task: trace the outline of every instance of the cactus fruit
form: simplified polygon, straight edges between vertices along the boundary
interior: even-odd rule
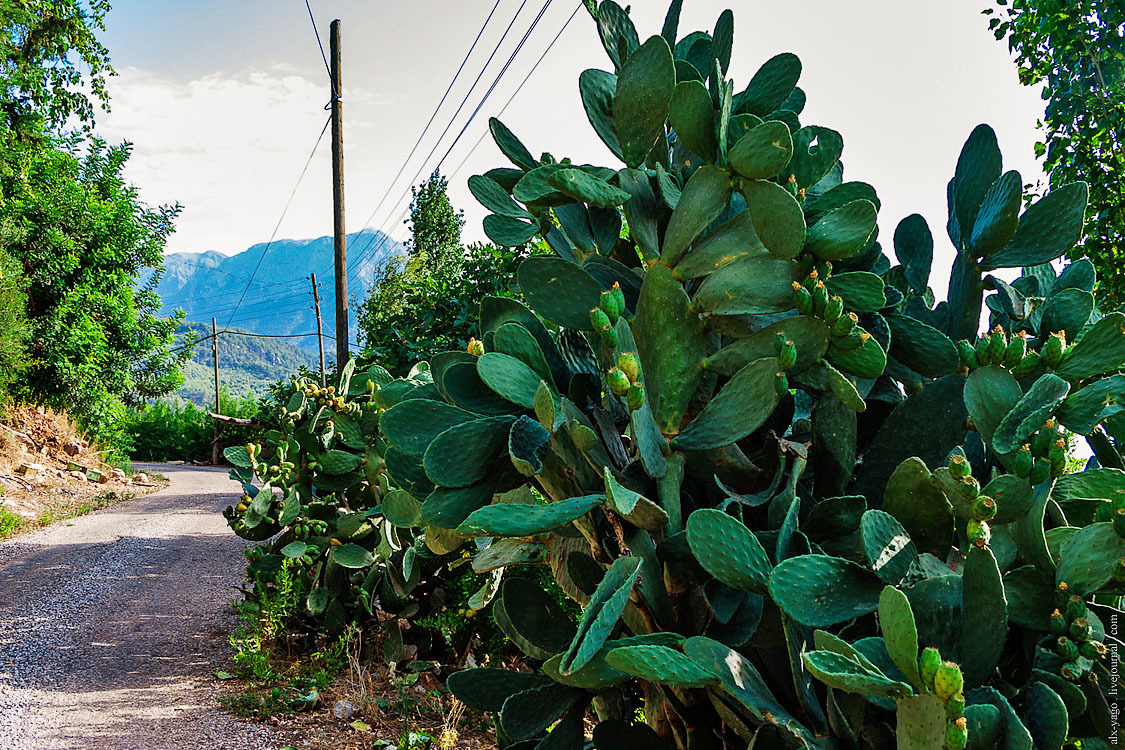
[[[613,367],[607,374],[607,382],[610,389],[613,394],[619,397],[624,397],[627,393],[631,384],[628,377],[623,370],[617,367]]]
[[[775,377],[774,386],[775,393],[779,398],[783,398],[789,394],[790,385],[787,377],[784,372],[778,372]]]
[[[1008,344],[1005,333],[1003,328],[998,325],[992,330],[989,341],[987,350],[989,363],[993,365],[1001,365],[1004,361]]]
[[[794,303],[797,310],[801,315],[810,315],[814,314],[814,308],[813,299],[811,293],[798,282],[794,281],[792,286],[794,297]]]
[[[626,399],[628,407],[631,411],[637,411],[643,407],[645,400],[645,392],[643,387],[639,385],[632,385],[627,389]]]
[[[978,547],[984,547],[989,544],[991,537],[991,531],[987,522],[973,519],[968,521],[966,528],[966,535],[970,543]]]
[[[832,325],[841,317],[844,311],[844,301],[839,295],[834,295],[829,298],[824,310],[823,319],[827,324]]]
[[[1064,661],[1075,661],[1079,656],[1080,648],[1075,642],[1064,636],[1060,636],[1056,642],[1056,651]]]
[[[816,315],[823,317],[827,308],[829,295],[826,286],[823,281],[817,280],[811,291],[813,303],[813,308]]]
[[[615,323],[621,316],[624,310],[624,297],[619,282],[615,282],[614,287],[601,293],[599,304],[600,309],[604,312],[610,322]]]
[[[947,717],[954,720],[963,716],[966,704],[964,695],[959,693],[950,697],[945,703],[946,713]]]
[[[1092,628],[1086,617],[1078,617],[1070,622],[1068,630],[1071,639],[1079,643],[1084,643],[1090,639],[1092,632]]]
[[[1042,356],[1043,362],[1049,370],[1057,368],[1061,361],[1066,348],[1066,340],[1065,335],[1062,331],[1050,334],[1042,349]]]
[[[961,693],[964,683],[963,677],[960,666],[953,662],[943,660],[938,667],[934,676],[934,693],[945,702],[953,696]]]
[[[1051,632],[1057,635],[1064,635],[1068,630],[1068,619],[1057,609],[1055,609],[1049,618],[1050,624]]]
[[[971,342],[964,340],[959,340],[956,345],[961,366],[968,370],[973,370],[981,365],[976,355],[976,351]]]
[[[1060,669],[1060,673],[1063,678],[1072,682],[1078,682],[1083,674],[1083,670],[1080,664],[1076,662],[1067,662],[1062,665]]]
[[[1082,644],[1079,650],[1081,656],[1092,661],[1098,661],[1105,658],[1109,652],[1108,648],[1104,642],[1099,641],[1089,640]]]
[[[945,750],[964,750],[968,743],[969,736],[967,724],[967,720],[963,717],[960,717],[947,723],[944,745]]]
[[[975,352],[978,362],[983,366],[991,363],[990,353],[990,345],[991,339],[990,335],[986,334],[978,338],[974,347]]]
[[[787,339],[781,342],[778,348],[778,356],[782,370],[789,370],[796,364],[797,358],[797,352],[795,342]]]
[[[1076,595],[1071,595],[1066,599],[1065,612],[1066,618],[1069,622],[1081,617],[1086,617],[1088,613],[1088,609],[1085,601],[1083,597]]]
[[[850,312],[839,317],[832,325],[831,330],[831,334],[834,338],[847,337],[854,331],[858,323],[858,316],[854,313]]]
[[[1003,365],[1009,369],[1017,367],[1021,363],[1027,352],[1026,339],[1026,333],[1023,331],[1018,331],[1009,341],[1003,356]]]
[[[638,382],[640,377],[640,363],[636,354],[632,352],[625,352],[618,357],[617,366],[622,372],[624,372],[630,383],[634,384]]]
[[[1045,459],[1036,459],[1034,463],[1033,468],[1029,476],[1029,479],[1032,485],[1038,485],[1047,480],[1051,475],[1052,467],[1050,462]]]
[[[992,520],[996,516],[997,510],[996,502],[993,498],[983,495],[978,495],[971,503],[971,511],[974,521],[985,522]]]
[[[978,496],[980,492],[980,483],[972,476],[967,475],[959,481],[958,487],[961,495],[965,500],[970,501]]]
[[[943,661],[937,648],[927,647],[923,649],[919,658],[919,671],[924,684],[932,690],[934,687],[936,675]]]
[[[955,454],[950,457],[948,464],[950,474],[954,479],[961,480],[967,477],[971,474],[971,467],[965,457],[960,454]]]
[[[1034,459],[1031,452],[1030,445],[1024,444],[1017,449],[1012,455],[1010,459],[1010,467],[1012,471],[1017,477],[1024,478],[1028,478],[1030,475],[1034,466]]]
[[[1118,558],[1113,564],[1111,571],[1112,579],[1116,582],[1121,583],[1125,583],[1125,558]]]
[[[469,340],[467,347],[467,353],[476,356],[480,356],[485,353],[484,346],[482,342],[474,337]]]
[[[1041,361],[1041,356],[1038,352],[1030,351],[1021,359],[1019,363],[1011,368],[1012,375],[1018,379],[1022,379],[1029,376],[1037,370]]]

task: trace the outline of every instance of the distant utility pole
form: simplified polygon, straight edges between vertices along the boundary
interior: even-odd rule
[[[347,290],[347,267],[344,199],[343,143],[341,57],[340,34],[340,19],[332,20],[330,28],[331,78],[331,111],[334,229],[336,318],[337,372],[341,372],[350,357],[349,344],[349,320]]]
[[[214,364],[215,398],[215,414],[221,414],[219,370],[218,363],[218,351],[217,322],[213,316],[212,323],[212,328],[213,332],[212,341],[213,360]],[[214,436],[212,450],[212,465],[216,467],[219,463],[219,448],[220,424],[218,420],[215,420],[214,431]]]
[[[320,374],[321,387],[326,388],[326,372],[324,352],[324,343],[322,329],[322,321],[317,283],[315,273],[311,274],[312,289],[316,319],[318,344],[319,348]]]

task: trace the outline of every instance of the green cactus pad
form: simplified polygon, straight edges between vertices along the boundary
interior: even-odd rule
[[[820,126],[806,126],[793,134],[794,146],[794,154],[788,170],[796,177],[797,188],[808,188],[818,183],[839,161],[843,147],[843,137],[836,131]],[[816,141],[815,151],[811,145]]]
[[[775,183],[768,181],[754,180],[742,182],[741,190],[750,211],[758,237],[770,253],[779,258],[788,259],[796,258],[804,247],[806,236],[805,218],[800,206],[790,193]]]
[[[370,566],[374,561],[371,552],[358,545],[349,543],[333,548],[331,554],[332,561],[345,568],[354,569],[361,569]]]
[[[866,200],[856,200],[842,206],[825,215],[808,229],[805,246],[805,250],[824,260],[842,260],[853,256],[866,246],[876,226],[878,211],[874,204]]]
[[[1032,266],[1049,262],[1063,255],[1081,238],[1083,221],[1088,197],[1087,183],[1078,182],[1062,186],[1053,190],[1030,206],[1019,219],[1019,224],[1012,238],[1004,248],[991,254],[982,261],[981,270],[990,271],[1000,268]]]
[[[769,579],[769,593],[783,611],[797,621],[811,627],[824,627],[872,612],[876,609],[883,584],[875,574],[847,560],[824,555],[805,555],[785,560],[774,569]]]
[[[1101,423],[1125,410],[1125,404],[1119,402],[1118,395],[1125,392],[1125,375],[1118,374],[1102,378],[1068,395],[1056,414],[1059,423],[1071,431],[1079,434],[1088,435]]]
[[[1031,387],[1001,420],[992,436],[992,448],[1001,455],[1012,452],[1029,439],[1055,412],[1069,393],[1070,387],[1066,381],[1050,373],[1046,373],[1038,378]]]
[[[535,396],[541,381],[540,375],[521,360],[509,355],[496,352],[489,352],[477,358],[476,364],[477,372],[482,381],[499,396],[526,409],[534,408]]]
[[[977,256],[987,256],[1003,248],[1013,237],[1019,224],[1018,215],[1021,206],[1023,194],[1023,184],[1021,175],[1014,170],[1005,173],[995,180],[984,195],[969,234],[967,226],[963,231],[969,246]]]
[[[489,127],[494,140],[501,151],[511,162],[525,171],[535,168],[538,163],[519,139],[504,125],[496,117],[489,119]]]
[[[607,497],[607,505],[635,526],[639,528],[654,531],[660,529],[668,523],[668,514],[657,504],[640,494],[622,485],[613,476],[610,469],[607,465],[604,469],[604,475]]]
[[[763,255],[768,252],[758,237],[751,212],[743,211],[711,232],[697,244],[675,267],[675,277],[681,281],[705,276],[728,264],[744,258]]]
[[[382,505],[383,514],[390,523],[401,528],[411,528],[423,524],[423,518],[420,503],[410,493],[400,490],[392,490],[383,498]]]
[[[585,696],[584,691],[555,683],[523,691],[510,696],[505,700],[499,716],[499,722],[506,734],[514,741],[527,740],[537,736],[557,721]]]
[[[492,340],[492,349],[496,352],[514,357],[520,360],[530,367],[538,376],[550,386],[554,388],[554,381],[552,372],[542,349],[535,337],[524,325],[516,322],[508,322],[498,327],[494,332]]]
[[[548,184],[568,196],[593,206],[611,208],[621,205],[631,197],[629,193],[579,169],[565,168],[552,173],[548,178]]]
[[[874,379],[882,375],[887,363],[886,353],[878,341],[872,337],[866,339],[859,347],[847,350],[831,345],[825,358],[840,370],[861,378]]]
[[[1125,361],[1125,315],[1120,312],[1111,312],[1094,324],[1066,354],[1056,370],[1057,375],[1065,379],[1081,380],[1092,376],[1119,369]]]
[[[1000,736],[1002,724],[1000,711],[993,705],[985,703],[966,706],[964,713],[968,726],[969,740],[967,746],[967,750],[987,750],[994,747]]]
[[[1032,670],[1032,679],[1044,683],[1062,699],[1066,707],[1069,718],[1072,723],[1080,717],[1086,710],[1088,703],[1083,691],[1076,685],[1057,674],[1040,670]]]
[[[475,198],[484,206],[495,214],[520,219],[534,220],[533,216],[513,200],[509,192],[493,179],[483,175],[474,175],[468,179],[468,187]]]
[[[702,364],[708,345],[702,323],[692,310],[686,294],[670,269],[659,263],[651,267],[645,277],[632,327],[644,371],[642,377],[648,393],[647,403],[651,405],[652,413],[661,432],[675,435],[689,403],[702,377]]]
[[[1099,468],[1062,476],[1058,478],[1052,491],[1052,497],[1061,503],[1073,499],[1092,498],[1103,499],[1107,501],[1113,501],[1115,505],[1125,507],[1125,472],[1120,469]]]
[[[1037,311],[1040,318],[1039,327],[1040,332],[1064,332],[1068,341],[1073,341],[1087,324],[1095,305],[1095,300],[1092,294],[1084,290],[1073,288],[1066,288],[1052,293]]]
[[[896,729],[897,745],[900,750],[942,750],[946,732],[946,716],[944,704],[937,696],[930,694],[906,696],[898,701],[896,716]]]
[[[792,53],[782,53],[772,58],[762,65],[752,78],[746,89],[734,97],[733,109],[735,113],[748,113],[763,117],[772,112],[782,105],[794,90],[802,70],[800,59]]]
[[[991,443],[996,429],[1005,416],[1009,413],[1022,396],[1022,391],[1015,379],[1008,370],[999,367],[992,366],[978,368],[971,373],[966,381],[963,396],[965,405],[976,429],[987,443]]]
[[[544,164],[533,169],[522,177],[513,188],[513,196],[516,200],[529,206],[550,207],[565,205],[575,200],[552,187],[548,181],[549,176],[565,167],[558,164]]]
[[[742,523],[725,512],[713,509],[699,509],[689,515],[686,524],[687,540],[692,553],[703,568],[721,582],[736,589],[767,594],[769,574],[772,568],[768,555],[755,535]]]
[[[1061,697],[1047,685],[1041,682],[1035,682],[1023,693],[1023,721],[1029,732],[1036,748],[1061,750],[1068,737],[1069,724],[1066,706]]]
[[[604,502],[604,495],[587,495],[543,504],[533,505],[503,503],[486,506],[474,511],[456,530],[464,536],[531,536],[555,530],[574,521]]]
[[[539,233],[539,228],[537,224],[507,216],[493,214],[484,218],[483,225],[486,236],[493,242],[502,247],[517,247],[525,244]]]
[[[669,685],[682,689],[699,688],[720,684],[720,679],[717,675],[674,649],[658,645],[638,645],[615,648],[605,656],[606,662],[617,669],[647,682]]]
[[[859,662],[832,651],[812,651],[802,654],[803,664],[816,678],[829,686],[846,692],[891,697],[903,697],[911,694],[912,690],[909,685],[888,678],[880,673],[874,672]]]
[[[851,380],[825,360],[821,363],[827,375],[828,382],[832,391],[843,404],[853,411],[862,413],[866,408],[866,403]]]
[[[317,456],[321,472],[330,475],[342,475],[347,474],[359,467],[363,459],[362,455],[341,450],[329,450]]]
[[[499,396],[480,379],[476,367],[476,356],[471,361],[457,362],[447,365],[442,374],[442,384],[448,398],[459,407],[478,414],[493,415],[500,415],[518,411],[520,407]]]
[[[975,127],[960,152],[954,177],[949,186],[950,220],[955,229],[950,231],[956,245],[969,238],[978,208],[990,187],[1001,174],[1001,156],[995,133],[987,124]]]
[[[828,350],[828,330],[823,321],[816,317],[799,315],[773,323],[747,337],[738,340],[705,359],[703,365],[705,371],[730,376],[750,363],[762,358],[775,356],[777,350],[776,345],[778,334],[783,334],[788,339],[794,341],[797,352],[797,360],[787,373],[794,375],[799,374],[818,362]]]
[[[225,459],[234,466],[240,468],[252,468],[252,462],[245,446],[238,445],[225,448],[223,454]]]
[[[912,456],[901,463],[888,480],[884,496],[883,508],[898,520],[922,551],[930,552],[943,559],[948,552],[953,536],[954,527],[950,503],[943,489],[922,460]]]
[[[648,263],[659,257],[659,225],[665,215],[664,207],[654,191],[650,180],[644,171],[625,168],[619,171],[618,176],[619,185],[633,196],[623,207],[624,213],[631,233],[640,250],[643,259]]]
[[[1003,581],[994,555],[991,550],[974,546],[969,549],[963,570],[962,593],[962,610],[963,616],[961,652],[961,661],[966,687],[974,687],[989,681],[999,662],[1007,639],[1007,606]]]
[[[860,529],[866,558],[872,570],[887,584],[898,584],[917,562],[918,554],[915,544],[904,528],[894,516],[884,511],[874,509],[865,511],[861,519]]]
[[[576,265],[558,257],[544,256],[534,256],[520,263],[517,274],[520,288],[531,307],[543,317],[560,325],[579,330],[591,330],[590,310],[598,307],[602,288],[590,275]]]
[[[770,179],[781,173],[788,164],[792,155],[793,147],[792,137],[787,126],[783,122],[769,121],[758,126],[738,140],[727,156],[728,162],[735,172],[748,179]]]
[[[832,275],[824,281],[830,294],[839,296],[843,299],[846,309],[859,313],[876,312],[887,305],[883,279],[876,274],[860,271]]]
[[[457,672],[450,675],[447,682],[448,689],[461,701],[475,710],[496,712],[501,709],[505,700],[513,694],[538,687],[550,686],[554,682],[545,675],[528,672],[520,672],[490,667],[481,667]]]
[[[521,416],[512,426],[509,436],[508,450],[512,463],[521,474],[529,477],[540,473],[543,468],[543,459],[548,449],[548,442],[551,436],[536,420],[526,416]]]
[[[719,392],[672,442],[674,448],[684,450],[701,450],[721,447],[735,442],[750,434],[760,427],[773,411],[779,400],[775,385],[775,379],[781,365],[775,356],[758,360],[739,370]]]
[[[446,403],[429,399],[409,399],[399,403],[383,412],[380,418],[380,428],[389,441],[402,450],[412,455],[423,455],[426,448],[438,434],[451,427],[477,419],[477,415]]]
[[[506,446],[512,419],[507,417],[496,417],[459,424],[440,433],[427,447],[423,459],[426,474],[434,484],[446,487],[465,487],[476,483],[487,477],[492,469],[491,462]]]
[[[636,557],[618,557],[610,566],[592,594],[580,621],[577,634],[559,663],[559,671],[563,674],[572,674],[586,665],[597,655],[615,628],[624,610],[638,575],[642,560]]]
[[[916,455],[930,467],[943,465],[952,448],[963,443],[966,433],[966,410],[960,397],[966,379],[958,375],[950,375],[927,383],[922,389],[896,406],[876,434],[865,453],[865,459],[857,475],[856,493],[872,498],[881,496],[892,473],[906,459]],[[927,429],[917,429],[923,424]]]
[[[731,177],[726,171],[712,166],[702,166],[688,179],[676,208],[669,221],[660,255],[661,263],[672,268],[682,259],[692,243],[728,208],[731,192]]]
[[[366,448],[368,444],[367,436],[360,425],[349,415],[342,413],[337,413],[333,419],[337,439],[346,447],[358,450]]]
[[[437,487],[422,503],[421,514],[427,524],[449,529],[454,529],[474,511],[490,503],[495,489],[495,480],[487,479],[479,483],[457,488]]]
[[[688,149],[710,162],[714,162],[716,157],[716,115],[711,97],[706,87],[700,81],[680,81],[676,86],[669,105],[669,121],[676,134]]]
[[[1092,524],[1076,532],[1060,548],[1061,561],[1056,572],[1056,582],[1066,582],[1072,590],[1081,595],[1092,594],[1110,581],[1114,562],[1125,556],[1125,540],[1116,534],[1110,521]]]
[[[617,84],[617,75],[596,69],[587,69],[579,76],[579,89],[582,102],[590,123],[598,135],[613,154],[620,159],[621,154],[620,145],[613,116],[613,105]]]
[[[631,167],[641,166],[658,137],[662,135],[671,97],[676,84],[675,66],[668,43],[662,37],[652,36],[620,65],[614,103],[614,118],[623,160]]]
[[[538,583],[526,578],[507,578],[502,584],[498,598],[494,605],[494,615],[502,629],[524,652],[533,658],[546,659],[566,648],[575,635],[576,628],[556,601]]]
[[[996,501],[997,509],[996,515],[992,520],[992,524],[1003,524],[1018,520],[1024,516],[1032,506],[1033,500],[1033,489],[1027,480],[1019,478],[1011,474],[1001,474],[994,479],[981,489],[981,494],[992,498]]]
[[[959,356],[955,345],[945,334],[933,327],[912,317],[904,315],[887,315],[886,319],[891,330],[890,355],[913,370],[927,377],[936,378],[953,372],[959,366]]]
[[[724,266],[706,278],[695,294],[692,303],[693,308],[700,312],[715,315],[755,315],[782,312],[793,308],[793,292],[791,286],[796,269],[792,261],[769,256],[744,258]]]
[[[925,220],[920,214],[913,214],[900,221],[894,233],[893,242],[895,253],[901,265],[907,282],[914,291],[921,293],[927,288],[933,257],[933,237]]]
[[[878,607],[879,623],[887,653],[893,662],[920,692],[924,688],[918,667],[918,653],[919,647],[918,634],[914,616],[908,598],[900,591],[891,586],[886,586],[881,593]]]

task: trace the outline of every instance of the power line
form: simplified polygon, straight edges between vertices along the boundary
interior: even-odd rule
[[[516,57],[520,52],[553,0],[547,0],[544,4],[496,77],[462,128],[441,159],[435,167],[436,170],[441,166],[464,134],[475,117],[480,111],[503,77]],[[505,105],[505,109],[515,96],[523,86],[550,49],[562,34],[561,30],[552,41],[512,96]],[[372,262],[378,257],[377,254],[385,245],[385,241],[382,246],[376,249],[369,255],[361,259],[356,265],[355,272],[358,273],[361,267]],[[411,184],[416,181],[426,164],[436,151],[440,139],[431,150],[411,181]],[[574,17],[581,5],[571,15],[563,27],[563,31],[570,22]],[[404,216],[408,207],[399,214],[396,223]],[[374,241],[374,233],[372,239],[364,249],[365,251]],[[405,190],[396,205],[406,196]],[[384,231],[384,237],[389,236]]]
[[[320,52],[323,61],[332,87],[333,100],[339,96],[335,89],[334,82],[332,82],[331,67],[328,61],[322,42],[309,0],[305,0],[306,6],[312,27]]]
[[[404,191],[396,200],[394,205],[398,206],[415,182],[425,165],[432,157],[441,142],[449,132],[457,118],[463,109],[517,21],[524,8],[529,0],[523,0],[514,15],[479,72],[454,113],[449,120],[428,154]],[[370,224],[393,187],[392,182],[376,208],[364,222],[365,226]],[[357,260],[361,258],[373,243],[372,239],[356,256]]]
[[[215,335],[209,334],[199,338],[188,344],[184,344],[169,350],[170,354],[190,348],[207,341],[218,336],[227,335],[260,338],[280,339],[299,338],[317,336],[318,334],[314,332],[309,333],[287,334],[264,334],[230,330],[226,329],[218,331]],[[322,335],[329,339],[335,340],[335,337],[326,333]]]
[[[235,308],[236,313],[242,301],[272,244],[289,208],[322,140],[331,120],[327,118],[323,127],[288,199],[269,239],[262,252],[238,303]],[[229,318],[226,325],[230,324]],[[230,316],[233,318],[234,312]]]

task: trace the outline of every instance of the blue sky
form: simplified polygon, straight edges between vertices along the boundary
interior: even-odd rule
[[[149,203],[180,201],[185,209],[168,250],[238,252],[269,237],[325,120],[326,76],[304,3],[298,0],[178,0],[118,0],[103,37],[120,75],[111,82],[112,110],[98,121],[102,134],[136,144],[129,175]],[[786,50],[802,57],[808,104],[801,121],[831,127],[844,134],[846,177],[872,182],[883,201],[879,228],[887,239],[902,216],[922,212],[939,238],[935,266],[947,269],[952,252],[943,238],[945,188],[963,140],[979,121],[997,129],[1007,168],[1017,168],[1031,183],[1041,176],[1031,150],[1043,105],[1036,91],[1020,87],[1005,46],[992,38],[980,11],[990,0],[951,3],[920,0],[806,0],[800,4],[686,0],[680,30],[710,29],[724,7],[735,10],[735,47],[731,70],[739,91],[765,59]],[[403,236],[401,197],[412,175],[429,173],[546,0],[528,0],[478,87],[429,162],[423,160],[523,0],[503,0],[433,127],[397,184],[391,183],[496,0],[311,0],[326,46],[328,21],[341,17],[344,28],[347,210],[350,232],[369,224]],[[577,92],[577,75],[586,67],[610,67],[590,18],[581,10],[502,118],[536,154],[544,150],[580,161],[614,164],[588,125]],[[488,139],[472,150],[487,126],[576,7],[577,0],[553,0],[512,65],[442,166],[451,176],[453,202],[466,210],[468,239],[483,238],[480,209],[465,189],[465,179],[505,161]],[[281,237],[313,237],[332,231],[327,140],[323,142],[279,231]],[[635,1],[631,13],[642,37],[659,33],[665,2]],[[388,199],[370,222],[366,221],[389,188]]]

